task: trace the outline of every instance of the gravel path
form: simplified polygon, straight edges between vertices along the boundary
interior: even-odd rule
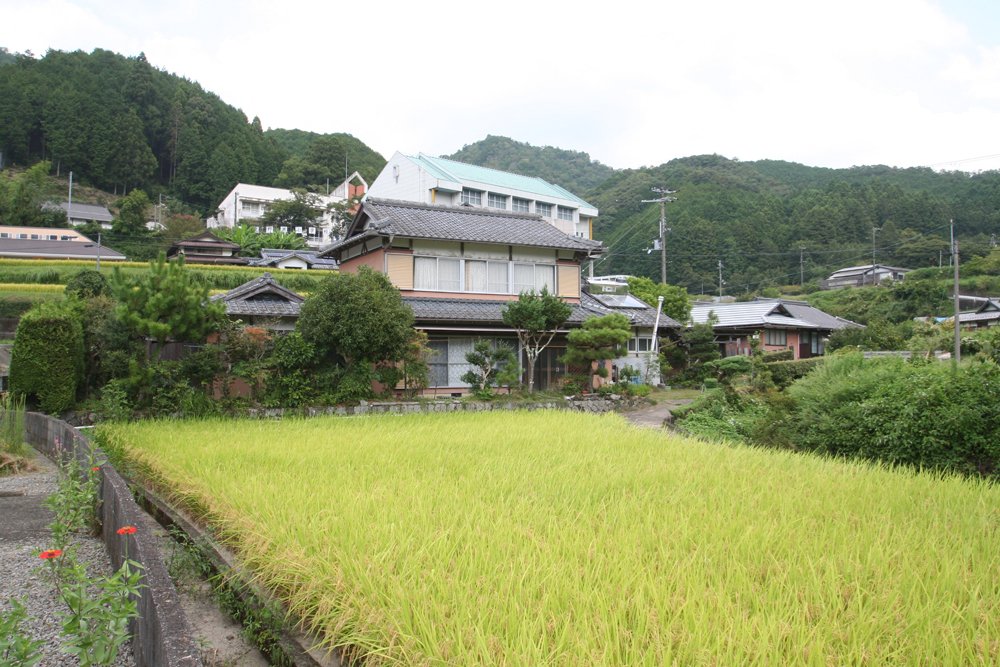
[[[61,623],[66,607],[43,572],[43,562],[37,556],[38,552],[50,547],[48,525],[52,520],[52,514],[40,503],[57,489],[57,467],[43,456],[36,455],[34,462],[39,471],[0,478],[0,589],[0,610],[9,611],[12,599],[20,599],[27,609],[28,617],[21,630],[46,643],[42,650],[41,667],[79,665],[76,659],[61,652]],[[75,548],[78,561],[85,564],[91,575],[111,573],[111,566],[102,542],[97,537],[77,536],[70,540]],[[128,667],[135,665],[130,644],[125,644],[114,665]]]

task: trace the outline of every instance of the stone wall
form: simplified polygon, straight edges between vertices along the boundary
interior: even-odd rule
[[[83,470],[88,470],[91,450],[96,464],[102,468],[100,519],[103,539],[113,566],[119,568],[124,559],[126,546],[128,556],[143,566],[143,587],[138,602],[139,617],[132,622],[132,645],[136,663],[140,667],[198,667],[202,665],[199,651],[180,605],[175,588],[155,544],[149,535],[139,531],[132,535],[120,536],[116,532],[119,527],[140,524],[141,512],[124,480],[108,462],[104,453],[92,447],[88,439],[67,423],[40,413],[27,413],[25,419],[26,441],[54,461],[65,461],[75,455]]]

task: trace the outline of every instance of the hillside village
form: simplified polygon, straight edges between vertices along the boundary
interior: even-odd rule
[[[638,169],[612,169],[581,153],[490,137],[445,156],[395,151],[387,160],[351,135],[267,129],[189,81],[101,50],[0,59],[0,401],[0,497],[32,530],[0,529],[0,564],[29,554],[52,574],[38,600],[0,607],[0,627],[36,622],[41,601],[64,603],[70,575],[78,589],[119,590],[94,607],[110,619],[89,640],[117,664],[209,665],[219,656],[177,603],[195,588],[212,588],[262,651],[259,664],[431,664],[698,664],[710,645],[744,663],[778,649],[779,662],[875,662],[990,663],[996,655],[997,588],[983,585],[996,565],[996,532],[987,530],[1000,476],[1000,171],[975,174],[873,166],[834,170],[703,154]],[[88,141],[76,144],[59,128],[97,90],[107,91],[106,108],[81,120]],[[785,611],[742,632],[738,648],[711,644],[737,632],[730,623],[780,603]],[[184,552],[152,543],[148,512],[182,538]],[[699,619],[664,640],[658,624],[690,605]],[[77,552],[113,566],[104,580],[77,565]],[[58,628],[30,652],[59,651]],[[56,499],[44,507],[30,475]],[[68,82],[54,93],[42,84],[58,74]]]

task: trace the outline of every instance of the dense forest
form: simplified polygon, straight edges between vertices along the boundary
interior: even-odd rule
[[[655,197],[652,187],[675,189],[676,201],[667,204],[667,281],[697,293],[719,293],[720,262],[724,294],[736,295],[804,282],[814,284],[834,269],[871,262],[874,246],[876,262],[914,268],[949,264],[949,219],[954,219],[963,260],[986,254],[995,245],[1000,228],[1000,173],[936,172],[928,168],[901,169],[882,166],[829,169],[773,160],[742,162],[715,155],[692,156],[641,169],[611,170],[581,153],[566,152],[567,168],[562,172],[554,149],[533,147],[501,137],[489,137],[451,156],[485,166],[535,174],[564,186],[605,173],[611,174],[594,188],[573,190],[600,210],[595,234],[609,249],[596,268],[601,274],[622,273],[659,278],[661,253],[651,250],[659,229],[659,205],[641,202]],[[525,172],[526,166],[545,164],[545,173]]]
[[[99,48],[91,53],[50,51],[42,58],[0,51],[0,147],[5,163],[26,166],[43,159],[50,161],[59,175],[72,170],[79,181],[119,194],[140,187],[150,195],[164,193],[177,197],[204,215],[238,182],[319,189],[340,182],[345,167],[360,171],[366,179],[374,179],[385,160],[351,135],[307,133],[290,147],[286,135],[274,130],[265,134],[260,118],[251,119],[196,83],[155,68],[142,54],[131,59]]]
[[[737,295],[800,283],[813,284],[836,268],[875,261],[914,269],[949,264],[948,222],[953,218],[964,260],[987,254],[1000,232],[1000,171],[973,174],[876,166],[828,169],[775,160],[743,162],[712,154],[680,158],[655,167],[616,170],[591,159],[588,153],[526,144],[492,134],[448,156],[453,159],[535,176],[564,186],[600,209],[595,235],[609,249],[597,266],[598,273],[627,273],[659,279],[659,252],[651,251],[658,232],[659,206],[641,202],[654,197],[653,186],[676,190],[676,200],[667,205],[667,279],[694,292],[718,293],[721,271],[723,293]],[[47,159],[57,175],[73,170],[78,182],[120,194],[141,187],[154,201],[161,193],[180,203],[177,211],[205,216],[238,181],[323,192],[355,169],[371,183],[386,160],[350,134],[321,134],[295,129],[267,129],[195,83],[155,68],[141,55],[131,59],[103,50],[67,53],[52,50],[41,59],[0,50],[0,146],[5,164],[27,166]]]

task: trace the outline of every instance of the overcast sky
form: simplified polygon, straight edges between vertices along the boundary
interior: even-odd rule
[[[829,167],[882,164],[976,171],[1000,167],[1000,0],[842,0],[821,3],[804,0],[721,0],[697,2],[557,2],[510,0],[505,2],[267,1],[104,2],[95,0],[0,0],[0,45],[16,52],[104,48],[132,57],[143,51],[153,66],[196,81],[268,127],[351,133],[387,157],[394,152],[447,154],[494,133],[530,143],[584,151],[613,168],[654,165],[688,155],[714,153],[743,160],[771,158]]]

